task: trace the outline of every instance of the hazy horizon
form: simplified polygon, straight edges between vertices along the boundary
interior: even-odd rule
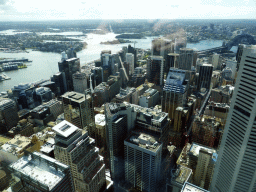
[[[93,1],[87,2],[84,0],[74,0],[71,2],[65,2],[58,0],[53,1],[47,0],[43,1],[25,0],[22,1],[18,0],[0,0],[0,21],[36,21],[59,20],[82,20],[86,19],[107,20],[139,19],[168,19],[166,20],[186,19],[256,19],[256,0],[241,0],[234,2],[230,0],[218,0],[214,1],[196,0],[192,1],[184,0],[170,3],[165,1],[157,1],[156,3],[144,2],[132,0],[128,2],[124,2],[121,6],[120,2],[111,0],[107,1]]]

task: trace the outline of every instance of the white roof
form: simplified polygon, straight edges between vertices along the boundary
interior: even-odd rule
[[[105,115],[101,114],[96,114],[95,117],[95,123],[96,125],[105,126],[106,122],[105,117]]]
[[[65,174],[58,170],[56,171],[57,170],[53,167],[49,166],[48,165],[44,163],[40,163],[40,161],[34,160],[30,160],[26,155],[24,158],[24,156],[10,166],[12,167],[12,168],[19,172],[24,174],[28,176],[33,180],[38,181],[38,182],[46,185],[51,189],[57,185],[65,176]],[[46,156],[40,155],[44,157]]]
[[[79,128],[65,120],[64,120],[52,128],[57,134],[62,136],[64,137],[68,137],[77,130],[79,129]]]

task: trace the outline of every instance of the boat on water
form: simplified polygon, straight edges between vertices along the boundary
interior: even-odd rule
[[[0,75],[0,81],[8,80],[12,79],[4,73],[3,73],[1,74]]]

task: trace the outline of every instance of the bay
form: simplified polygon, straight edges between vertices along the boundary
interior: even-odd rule
[[[29,83],[37,81],[43,79],[50,79],[50,76],[58,72],[58,63],[61,59],[61,55],[57,53],[53,53],[36,51],[29,50],[28,49],[29,53],[8,53],[0,52],[0,58],[14,58],[18,59],[23,57],[33,61],[32,63],[28,63],[29,65],[27,68],[14,71],[10,71],[4,72],[12,79],[0,82],[0,92],[9,90],[20,83]],[[95,60],[100,58],[100,54],[102,50],[111,50],[112,53],[116,53],[121,50],[123,46],[127,46],[130,44],[134,47],[134,43],[128,43],[112,45],[108,45],[100,44],[102,42],[110,41],[115,39],[116,34],[112,33],[104,34],[105,35],[89,33],[86,37],[76,37],[87,43],[88,45],[85,44],[85,49],[77,53],[77,57],[80,58],[81,65],[85,65],[87,63]],[[188,48],[193,48],[199,50],[207,49],[223,45],[221,40],[213,41],[215,40],[205,40],[198,43],[188,44],[187,45]],[[136,42],[135,45],[136,48],[149,49],[151,48],[151,42],[155,37],[148,37],[145,39],[128,39],[131,41]]]

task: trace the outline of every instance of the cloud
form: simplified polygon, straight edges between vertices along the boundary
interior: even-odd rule
[[[7,2],[10,0],[1,0],[0,3],[0,5],[4,5],[8,3]]]
[[[12,9],[12,5],[13,1],[11,0],[0,0],[0,10],[3,11],[11,10]]]

